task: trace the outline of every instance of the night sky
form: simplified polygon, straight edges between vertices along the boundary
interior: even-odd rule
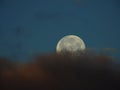
[[[99,49],[104,48],[116,48],[119,52],[120,46],[120,39],[119,41],[120,35],[120,1],[118,0],[0,0],[0,56],[4,56],[10,58],[14,60],[24,60],[31,57],[34,54],[39,53],[43,54],[44,53],[51,53],[55,52],[56,45],[59,39],[66,35],[73,34],[80,36],[84,41],[88,49],[89,48],[95,48]],[[119,54],[115,55],[119,57]]]

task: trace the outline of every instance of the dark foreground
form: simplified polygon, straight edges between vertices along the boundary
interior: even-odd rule
[[[25,63],[21,63],[21,65],[18,61],[17,63],[11,62],[11,61],[4,58],[0,58],[0,76],[1,80],[0,81],[1,85],[0,86],[0,90],[120,90],[120,71],[119,64],[115,64],[115,60],[112,58],[106,56],[100,55],[87,55],[79,56],[75,58],[70,58],[68,54],[68,56],[63,56],[55,54],[52,54],[48,55],[36,56],[32,61]]]

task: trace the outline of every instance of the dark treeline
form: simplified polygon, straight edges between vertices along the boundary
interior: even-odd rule
[[[107,56],[103,55],[99,55],[95,54],[90,55],[86,54],[78,56],[74,58],[69,57],[69,55],[64,55],[50,54],[48,55],[39,55],[34,57],[32,61],[24,63],[18,63],[20,62],[15,63],[10,60],[4,58],[0,58],[0,74],[1,79],[0,81],[1,85],[0,86],[0,90],[46,90],[111,90],[120,90],[120,84],[119,86],[120,80],[120,75],[119,68],[119,64],[116,64],[116,60]]]

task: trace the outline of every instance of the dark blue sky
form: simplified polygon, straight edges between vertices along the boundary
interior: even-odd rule
[[[60,39],[64,36],[70,34],[74,34],[79,36],[83,39],[85,43],[88,48],[115,48],[119,50],[120,48],[120,39],[119,41],[120,35],[120,1],[118,0],[0,0],[0,56],[5,56],[14,59],[19,59],[20,61],[21,57],[25,59],[36,53],[46,53],[55,52],[56,45],[59,39]]]

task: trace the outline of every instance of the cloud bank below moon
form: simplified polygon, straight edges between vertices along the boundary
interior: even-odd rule
[[[119,73],[120,68],[119,64],[115,64],[115,59],[112,58],[107,56],[97,54],[90,55],[86,54],[83,56],[79,56],[79,57],[75,59],[69,58],[69,56],[62,56],[55,53],[51,54],[39,55],[36,55],[32,60],[32,61],[24,63],[17,62],[17,63],[12,62],[9,60],[4,58],[0,58],[0,76],[2,80],[0,82],[2,83],[2,87],[0,87],[0,89],[4,90],[15,89],[13,90],[24,89],[28,89],[33,90],[37,89],[48,90],[54,90],[52,89],[60,90],[64,90],[68,89],[72,90],[81,89],[88,90],[94,88],[94,90],[101,90],[116,89],[120,89],[119,83],[120,79],[120,71]]]

